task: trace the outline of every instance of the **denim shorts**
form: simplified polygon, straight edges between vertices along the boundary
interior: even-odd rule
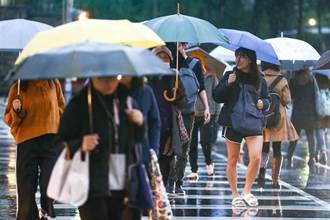
[[[232,127],[226,126],[224,126],[222,132],[222,137],[229,141],[234,143],[241,144],[242,140],[246,137],[255,136],[262,136],[262,134],[246,135],[243,134],[234,130]]]

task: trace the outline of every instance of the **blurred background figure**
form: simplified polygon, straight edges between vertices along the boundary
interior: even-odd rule
[[[278,95],[279,99],[279,103],[276,103],[274,97],[274,104],[277,104],[278,109],[279,116],[278,121],[276,125],[268,126],[264,130],[264,139],[261,164],[259,172],[258,181],[258,185],[263,188],[265,184],[265,176],[269,155],[270,145],[272,145],[273,152],[273,156],[271,161],[272,171],[272,188],[279,188],[280,186],[278,181],[282,164],[281,145],[283,141],[294,141],[299,138],[296,131],[289,118],[287,114],[286,107],[291,101],[291,96],[289,86],[287,81],[285,77],[281,75],[280,70],[280,66],[262,61],[261,64],[261,68],[265,76],[265,79],[269,87],[270,93],[274,93]],[[274,114],[276,113],[272,112]]]
[[[299,136],[301,135],[301,131],[304,130],[307,137],[308,146],[309,152],[309,157],[308,164],[310,167],[314,167],[316,160],[316,155],[315,142],[314,131],[319,125],[319,120],[316,111],[315,93],[316,83],[313,76],[310,71],[306,69],[302,69],[295,72],[293,78],[290,80],[289,85],[293,102],[291,120]],[[298,141],[291,141],[288,149],[287,156],[287,168],[293,168],[292,158]]]

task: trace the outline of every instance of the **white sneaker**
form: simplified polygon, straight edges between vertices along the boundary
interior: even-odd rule
[[[197,173],[193,172],[186,177],[188,180],[198,180],[199,177]]]
[[[214,173],[214,165],[212,164],[208,165],[206,165],[206,171],[209,176],[212,176]]]

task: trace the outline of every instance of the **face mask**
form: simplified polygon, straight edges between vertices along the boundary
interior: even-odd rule
[[[165,63],[165,64],[168,68],[172,68],[170,66],[170,63]]]

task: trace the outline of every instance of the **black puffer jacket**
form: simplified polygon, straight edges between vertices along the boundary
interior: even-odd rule
[[[113,108],[112,101],[114,96],[102,96],[93,89],[92,92],[93,106],[93,119],[94,133],[98,134],[100,138],[98,147],[90,153],[90,188],[89,197],[106,196],[110,194],[108,184],[108,169],[110,150],[113,152],[113,144],[114,140],[113,131],[113,123],[108,121],[105,109],[99,100],[102,98],[110,111],[113,112]],[[81,93],[71,100],[64,112],[61,120],[58,134],[59,138],[59,141],[64,141],[68,143],[72,154],[78,150],[81,145],[83,136],[90,133],[88,117],[87,92],[87,89],[84,89]],[[144,136],[144,127],[138,127],[129,122],[124,111],[126,107],[126,95],[122,94],[118,96],[120,102],[119,113],[120,120],[119,133],[119,150],[121,153],[125,153],[129,164],[133,162],[133,152],[132,147],[134,143],[142,141]]]
[[[239,71],[237,71],[238,80],[234,83],[229,86],[228,81],[229,76],[233,71],[227,71],[216,87],[213,91],[213,97],[216,102],[220,103],[224,103],[224,104],[221,110],[218,123],[223,126],[232,126],[231,120],[231,116],[232,110],[236,103],[239,97],[240,91],[239,82],[246,84],[250,84],[255,85],[254,81],[248,73],[242,73]],[[264,104],[264,110],[269,108],[270,101],[268,93],[268,88],[265,80],[262,75],[260,75],[261,83],[260,97]],[[260,83],[257,84],[260,85]],[[257,103],[257,98],[256,101]]]

